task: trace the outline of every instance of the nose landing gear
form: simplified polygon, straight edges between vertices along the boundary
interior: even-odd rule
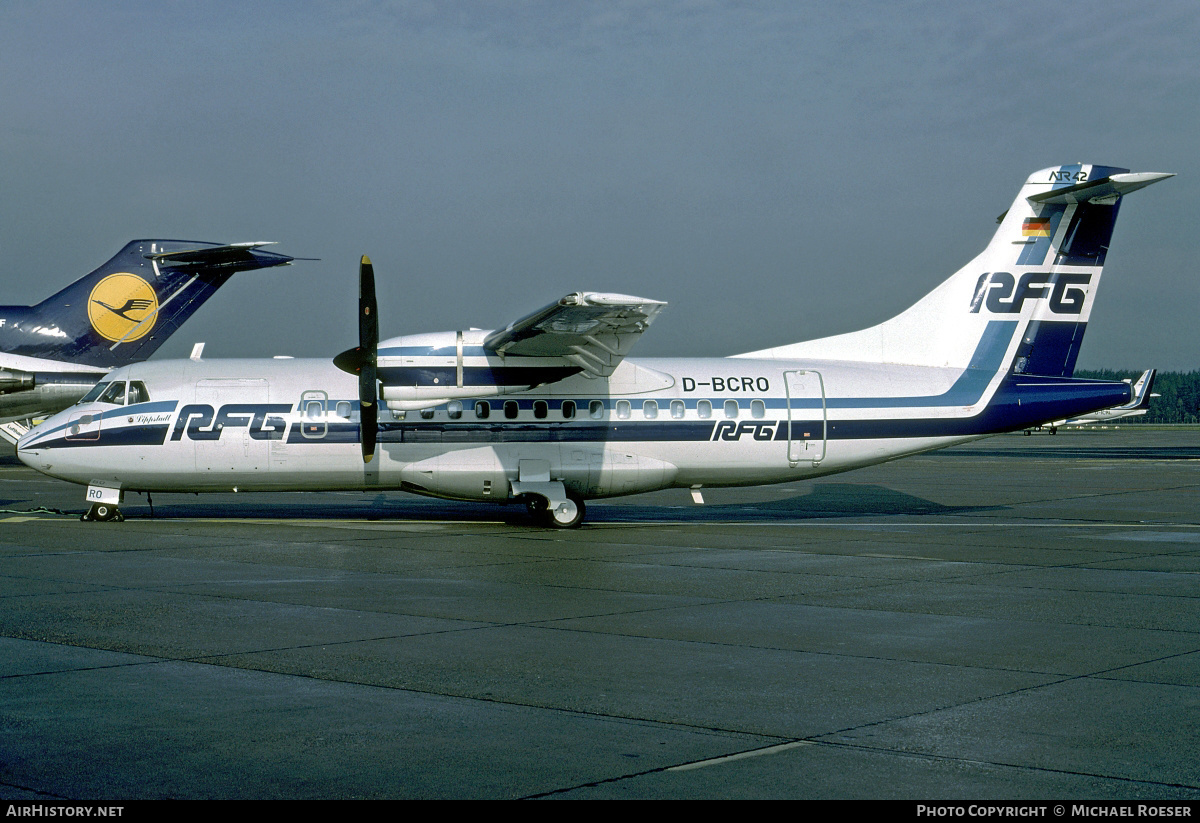
[[[95,503],[80,517],[81,521],[87,522],[91,521],[106,522],[122,522],[125,518],[116,505],[105,503]]]
[[[119,488],[107,487],[93,484],[88,487],[86,497],[87,501],[91,503],[90,508],[79,518],[85,522],[120,522],[125,519],[119,508],[119,504],[123,501],[124,492]]]

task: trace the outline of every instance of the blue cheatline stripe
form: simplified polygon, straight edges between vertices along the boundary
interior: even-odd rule
[[[829,420],[826,432],[828,440],[954,437],[991,434],[1019,429],[1129,402],[1130,387],[1123,383],[1014,375],[1005,379],[984,412],[971,417],[931,417],[908,419]],[[638,442],[697,442],[710,440],[722,418],[704,421],[604,422],[523,422],[490,424],[441,422],[421,423],[381,423],[379,439],[382,443],[472,444],[549,442],[570,443]],[[95,445],[162,445],[166,438],[167,424],[102,428],[97,439],[66,440],[64,436],[39,443],[38,448],[74,448]],[[754,439],[762,433],[779,441],[788,439],[788,420],[739,418],[735,440]],[[293,424],[288,444],[357,443],[358,425],[329,423],[324,438],[296,436],[297,422]],[[821,430],[823,420],[818,418],[791,421],[792,439],[816,439],[810,435]]]
[[[111,408],[93,415],[93,422],[106,420],[118,417],[123,417],[146,414],[173,412],[178,405],[178,401],[158,401]],[[79,422],[76,418],[57,426],[40,434],[37,443]],[[31,448],[32,442],[26,446]]]
[[[940,395],[893,397],[870,397],[830,398],[825,402],[828,409],[897,408],[972,406],[981,400],[989,384],[1001,369],[1012,338],[1019,324],[1017,320],[993,320],[988,322],[973,356],[966,369],[946,392]],[[821,398],[798,398],[792,400],[792,408],[820,408]]]
[[[36,444],[29,444],[25,448],[51,449],[72,448],[80,448],[94,446],[160,446],[164,444],[169,427],[167,424],[141,425],[123,426],[118,428],[102,429],[93,438],[90,433],[71,438],[64,436],[40,441]]]

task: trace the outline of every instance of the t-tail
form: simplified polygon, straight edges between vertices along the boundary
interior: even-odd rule
[[[916,304],[891,320],[861,331],[746,354],[738,356],[878,362],[968,369],[980,365],[980,352],[992,352],[985,360],[1011,374],[1071,377],[1097,289],[1123,196],[1172,175],[1164,173],[1130,173],[1127,169],[1079,163],[1045,169],[1030,175],[1010,208],[999,219],[999,228],[984,251]]]
[[[110,368],[146,359],[236,272],[288,264],[294,258],[261,250],[264,243],[219,244],[170,240],[136,240],[129,243],[111,260],[41,303],[30,307],[0,307],[0,347],[4,353],[104,368]]]

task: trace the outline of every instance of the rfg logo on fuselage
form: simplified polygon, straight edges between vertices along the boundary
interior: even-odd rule
[[[1025,301],[1049,297],[1048,306],[1054,314],[1077,315],[1082,313],[1087,297],[1087,291],[1084,287],[1090,284],[1091,273],[1079,273],[1027,272],[1017,280],[1012,273],[1004,272],[990,272],[980,275],[971,303],[971,313],[978,313],[982,305],[986,305],[989,312],[1000,314],[1020,314]]]
[[[213,406],[206,404],[192,404],[184,407],[179,413],[170,440],[180,441],[185,431],[189,439],[199,441],[220,439],[222,431],[228,427],[248,427],[250,438],[258,440],[281,440],[288,423],[284,416],[293,408],[287,404],[224,404],[215,415]]]
[[[714,432],[711,440],[738,441],[744,434],[751,434],[754,440],[767,441],[774,439],[775,429],[775,422],[757,422],[725,420],[718,423],[714,428]]]

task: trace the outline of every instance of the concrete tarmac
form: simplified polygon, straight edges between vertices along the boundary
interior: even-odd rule
[[[1200,799],[1200,431],[1148,431],[1126,426],[1116,430],[1000,437],[829,478],[754,489],[708,490],[700,507],[683,490],[591,503],[584,527],[566,532],[531,527],[522,508],[448,503],[401,494],[181,495],[127,499],[125,523],[82,523],[83,489],[40,476],[7,456],[0,464],[0,798],[23,801],[171,798],[651,798]]]

